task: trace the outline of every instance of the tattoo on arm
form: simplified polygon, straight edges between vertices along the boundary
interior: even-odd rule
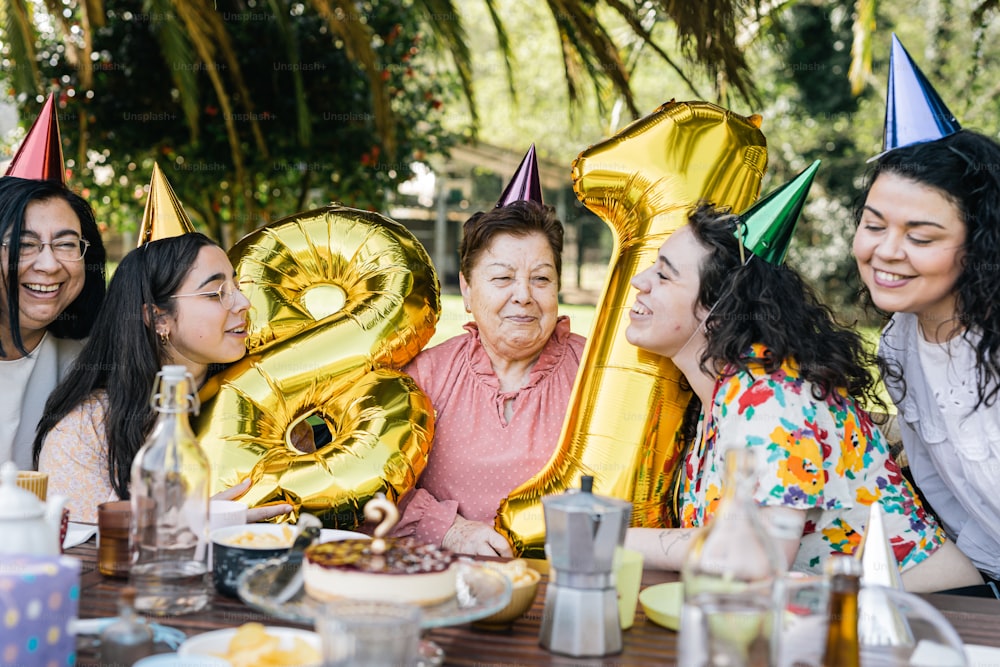
[[[690,540],[694,532],[693,530],[686,530],[672,534],[672,530],[662,530],[659,535],[659,539],[662,551],[665,556],[669,554],[670,550],[680,542]]]

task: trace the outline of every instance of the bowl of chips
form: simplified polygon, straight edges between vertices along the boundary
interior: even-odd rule
[[[295,525],[262,523],[225,526],[211,532],[213,569],[213,577],[216,589],[224,595],[236,598],[239,576],[254,565],[286,554],[293,543],[298,531]],[[322,529],[319,541],[323,542],[347,539],[368,538],[363,534],[350,531]],[[288,563],[296,568],[301,561],[301,552]]]
[[[239,627],[208,632],[190,637],[177,649],[180,656],[210,656],[224,659],[234,667],[318,667],[322,664],[321,641],[318,633],[300,629],[263,625],[259,623],[247,623]]]
[[[528,567],[527,562],[521,559],[516,559],[508,562],[482,562],[477,564],[497,571],[504,575],[512,583],[512,593],[510,602],[501,610],[489,616],[471,623],[475,628],[490,630],[505,630],[531,608],[535,599],[540,578],[539,572]]]

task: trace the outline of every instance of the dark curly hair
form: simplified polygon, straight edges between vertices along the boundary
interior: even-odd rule
[[[561,281],[562,255],[564,231],[561,221],[556,217],[554,208],[534,201],[516,201],[501,207],[497,207],[486,212],[477,212],[464,223],[462,239],[459,246],[460,270],[468,278],[476,262],[497,235],[506,234],[522,237],[532,233],[540,233],[545,236],[553,254],[557,276]]]
[[[90,244],[84,259],[84,284],[80,293],[46,329],[57,338],[81,339],[88,336],[105,294],[105,273],[106,253],[94,213],[88,202],[59,182],[5,176],[0,179],[0,238],[8,245],[7,262],[5,268],[7,279],[2,284],[6,301],[6,311],[0,314],[0,326],[9,326],[14,347],[22,354],[27,354],[20,333],[18,268],[20,260],[20,244],[27,208],[31,203],[62,199],[69,205],[79,220],[82,236]],[[0,356],[7,354],[0,344]]]
[[[941,139],[891,150],[879,158],[867,176],[864,192],[855,211],[856,225],[860,221],[869,191],[880,174],[890,173],[938,191],[956,206],[967,230],[963,248],[962,271],[956,283],[956,326],[964,329],[963,335],[975,349],[976,359],[977,408],[994,404],[1000,392],[1000,253],[1000,144],[987,136],[968,130],[963,130]],[[883,361],[884,372],[899,378],[899,369],[888,368]]]
[[[709,251],[700,269],[698,303],[709,311],[704,323],[707,345],[699,363],[705,372],[726,377],[748,371],[751,363],[762,363],[768,373],[778,370],[785,359],[795,359],[802,378],[812,383],[815,399],[824,401],[841,389],[864,405],[886,408],[878,392],[875,355],[867,350],[859,334],[837,323],[834,315],[796,271],[784,265],[776,266],[746,253],[749,261],[742,265],[739,244],[735,235],[739,217],[724,209],[702,203],[689,216],[689,226],[698,242]],[[767,347],[765,359],[750,358],[747,353],[755,343]],[[689,408],[689,414],[696,418],[701,407],[696,397]]]
[[[124,257],[113,275],[104,304],[98,314],[90,337],[69,373],[50,395],[37,428],[33,449],[34,463],[37,468],[45,437],[64,417],[98,390],[107,391],[108,405],[104,418],[110,483],[119,498],[128,499],[132,461],[154,425],[157,413],[147,404],[156,374],[169,359],[155,332],[155,321],[149,314],[153,306],[167,313],[175,313],[176,304],[170,297],[178,291],[203,247],[217,245],[201,233],[189,233],[150,242],[131,251]]]

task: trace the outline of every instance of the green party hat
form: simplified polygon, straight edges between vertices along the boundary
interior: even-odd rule
[[[810,187],[820,162],[816,160],[796,177],[768,195],[741,214],[736,233],[743,246],[761,259],[774,265],[780,265],[783,261]]]

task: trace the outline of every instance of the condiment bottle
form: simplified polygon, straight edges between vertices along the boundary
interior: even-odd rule
[[[822,663],[823,667],[860,667],[860,647],[858,629],[858,597],[860,589],[861,565],[857,559],[847,556],[835,556],[828,559],[825,565],[825,571],[829,579],[830,592],[829,605],[829,621],[824,654]]]
[[[152,628],[136,613],[134,605],[136,596],[136,588],[129,586],[122,590],[118,605],[119,611],[118,619],[110,624],[102,631],[100,648],[101,664],[107,667],[129,667],[140,659],[153,653],[154,643]]]
[[[731,665],[735,667],[769,666],[772,662],[777,603],[781,598],[781,576],[785,569],[785,559],[762,523],[753,494],[757,481],[755,452],[748,449],[732,449],[726,453],[724,486],[716,512],[707,525],[695,537],[681,571],[684,590],[679,642],[679,665]]]
[[[135,607],[146,614],[173,615],[197,612],[207,606],[211,592],[207,566],[208,552],[209,498],[210,467],[207,458],[193,435],[188,416],[198,403],[192,377],[183,365],[165,365],[158,375],[151,402],[158,418],[146,442],[136,455],[132,465],[130,490],[132,505],[130,548],[132,556],[131,583],[137,590]]]

